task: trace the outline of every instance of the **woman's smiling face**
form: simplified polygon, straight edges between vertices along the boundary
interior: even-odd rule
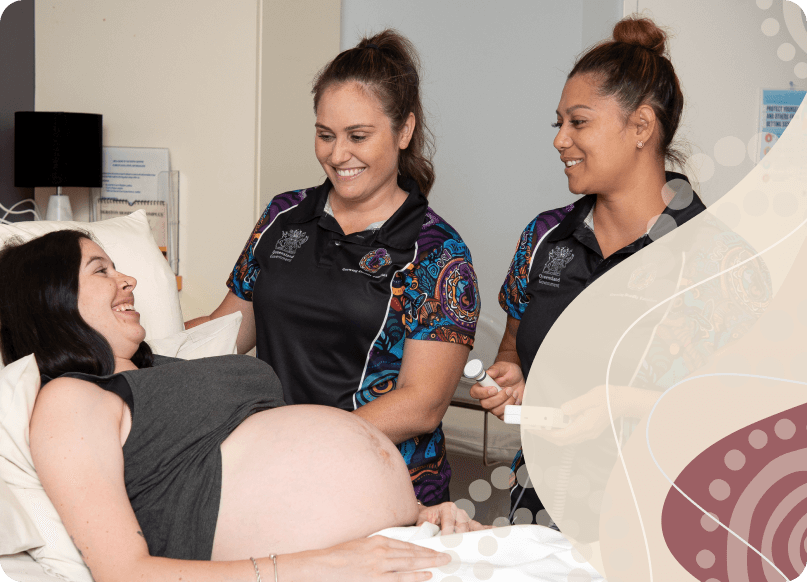
[[[576,194],[608,194],[621,188],[625,183],[635,163],[637,140],[632,138],[629,124],[624,113],[615,98],[598,96],[598,84],[588,75],[578,75],[568,80],[564,88],[557,111],[557,123],[552,126],[559,128],[553,144],[560,154],[568,180],[569,190]]]
[[[136,285],[135,278],[116,271],[113,263],[100,246],[88,239],[81,239],[82,258],[79,273],[78,308],[79,313],[86,323],[105,338],[110,345],[115,358],[131,358],[145,337],[145,330],[140,324],[140,314],[134,310],[134,300],[133,291]]]
[[[334,193],[349,203],[362,202],[376,197],[394,193],[397,187],[398,152],[408,146],[414,126],[414,116],[410,114],[410,118],[398,132],[394,132],[388,117],[384,112],[380,102],[369,89],[355,82],[348,82],[333,86],[325,91],[317,107],[315,150],[316,156],[333,185]]]

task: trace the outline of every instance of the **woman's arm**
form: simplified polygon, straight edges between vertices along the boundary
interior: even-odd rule
[[[242,313],[242,319],[237,338],[238,353],[243,354],[255,347],[256,341],[256,335],[255,320],[252,302],[242,299],[235,295],[232,291],[228,292],[220,306],[214,310],[212,314],[208,316],[202,316],[185,322],[185,329],[189,329],[211,320],[239,311]]]
[[[470,391],[471,396],[480,400],[480,405],[485,409],[503,420],[504,410],[505,405],[522,404],[525,382],[520,365],[520,360],[516,350],[516,337],[519,326],[520,320],[508,315],[506,328],[502,338],[494,364],[487,371],[488,375],[499,384],[502,389],[499,393],[495,388],[475,384]]]
[[[118,397],[86,382],[73,379],[57,379],[45,386],[38,396],[31,423],[31,450],[38,474],[71,537],[97,582],[140,581],[160,582],[184,580],[219,582],[227,580],[255,581],[255,573],[251,561],[215,562],[176,560],[150,556],[125,489],[121,440],[121,421],[128,412]],[[427,549],[385,538],[371,538],[351,542],[323,550],[284,555],[277,558],[280,580],[378,580],[394,571],[400,572],[444,565],[450,557]],[[411,582],[428,580],[431,575],[426,572],[407,572],[399,578]],[[272,561],[263,557],[258,563],[264,577],[270,580],[273,575]]]
[[[440,341],[405,339],[404,351],[396,388],[354,411],[358,415],[375,425],[396,444],[416,436],[432,432],[436,429],[445,414],[458,383],[470,350],[466,345]]]
[[[505,331],[502,338],[495,361],[498,362],[508,362],[516,364],[520,367],[521,362],[516,349],[516,338],[520,323],[520,320],[508,314],[507,318]]]

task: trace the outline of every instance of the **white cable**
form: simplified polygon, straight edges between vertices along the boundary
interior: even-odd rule
[[[14,204],[9,208],[7,208],[0,203],[0,211],[5,211],[5,214],[0,219],[5,224],[12,224],[6,219],[10,215],[19,215],[29,213],[33,214],[36,220],[42,220],[41,215],[34,199],[23,199]],[[33,209],[13,210],[18,206],[27,202],[33,203]]]
[[[19,214],[27,212],[32,212],[41,219],[37,204],[34,199],[30,198],[26,198],[19,201],[7,209],[0,203],[0,208],[7,210],[7,215],[8,213],[15,214]],[[33,206],[33,210],[28,209],[21,211],[15,211],[14,209],[18,206],[27,202],[30,202]]]

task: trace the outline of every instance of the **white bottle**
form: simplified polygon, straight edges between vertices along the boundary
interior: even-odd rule
[[[467,378],[478,382],[481,386],[494,387],[501,392],[501,387],[492,379],[487,374],[480,359],[474,359],[467,362],[464,369],[463,375]]]

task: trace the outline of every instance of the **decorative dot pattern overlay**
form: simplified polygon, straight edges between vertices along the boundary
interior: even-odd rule
[[[807,403],[750,425],[712,445],[687,465],[675,481],[676,486],[709,513],[705,514],[673,487],[668,494],[662,510],[662,526],[668,547],[684,568],[699,580],[713,579],[722,582],[771,582],[782,578],[766,561],[718,524],[717,520],[758,550],[791,580],[801,574],[807,559]]]

